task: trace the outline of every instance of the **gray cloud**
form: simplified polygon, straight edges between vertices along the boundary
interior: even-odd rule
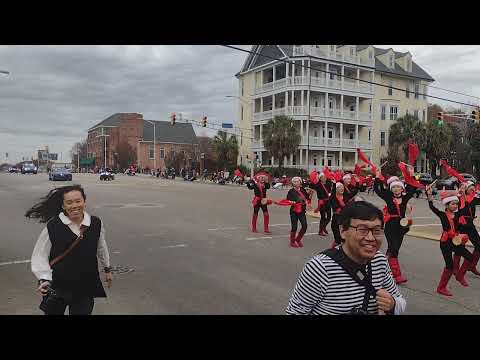
[[[199,120],[205,113],[212,122],[228,122],[237,121],[238,101],[224,97],[238,94],[238,83],[234,75],[244,63],[247,54],[218,46],[0,46],[0,68],[11,72],[10,76],[0,76],[0,163],[4,160],[5,152],[9,153],[9,160],[21,160],[22,156],[31,156],[39,148],[48,144],[52,152],[62,153],[65,160],[73,143],[85,137],[88,128],[115,112],[141,112],[146,119],[166,120],[172,111],[180,112]],[[480,96],[480,72],[476,71],[480,53],[480,46],[427,46],[387,45],[399,51],[410,51],[415,61],[429,72],[438,81],[435,85]],[[452,98],[463,101],[472,99],[431,89],[431,94]],[[214,134],[211,130],[196,128],[197,135]]]

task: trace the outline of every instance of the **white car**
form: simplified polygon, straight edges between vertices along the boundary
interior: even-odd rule
[[[100,174],[100,180],[107,181],[107,180],[109,181],[114,180],[114,175],[111,171],[111,170],[107,168],[107,169],[101,171]]]

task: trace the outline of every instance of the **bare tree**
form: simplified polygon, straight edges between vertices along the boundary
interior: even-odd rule
[[[130,144],[126,141],[122,141],[116,146],[115,153],[115,157],[119,167],[122,169],[126,169],[127,168],[132,164],[136,163],[137,159],[136,153]]]

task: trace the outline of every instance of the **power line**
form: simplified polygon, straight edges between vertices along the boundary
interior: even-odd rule
[[[427,86],[433,88],[449,92],[462,95],[469,97],[476,98],[476,99],[480,99],[480,97],[463,93],[447,89],[434,86],[432,85],[428,85],[427,83]]]
[[[305,68],[329,74],[333,74],[337,76],[370,84],[378,86],[396,90],[404,92],[410,92],[427,97],[445,101],[459,104],[472,107],[477,108],[478,106],[458,101],[417,92],[378,83],[371,81],[345,75],[339,74],[310,66],[306,65],[296,64],[295,62],[295,66],[299,66]],[[229,45],[219,45],[221,46],[248,53],[253,54],[270,59],[276,61],[283,62],[289,64],[294,64],[294,61],[287,60],[274,57],[270,56],[254,51],[250,50],[246,50],[241,48]],[[322,60],[322,58],[310,55],[307,56],[316,59]]]

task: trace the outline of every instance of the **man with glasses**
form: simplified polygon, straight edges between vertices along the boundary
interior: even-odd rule
[[[393,277],[385,255],[379,251],[384,240],[383,221],[383,213],[373,205],[364,201],[349,203],[343,210],[340,218],[342,244],[333,249],[327,250],[317,255],[307,262],[298,280],[286,310],[287,314],[300,315],[371,314],[384,313],[388,315],[397,315],[403,313],[406,307],[406,302],[398,289]]]

